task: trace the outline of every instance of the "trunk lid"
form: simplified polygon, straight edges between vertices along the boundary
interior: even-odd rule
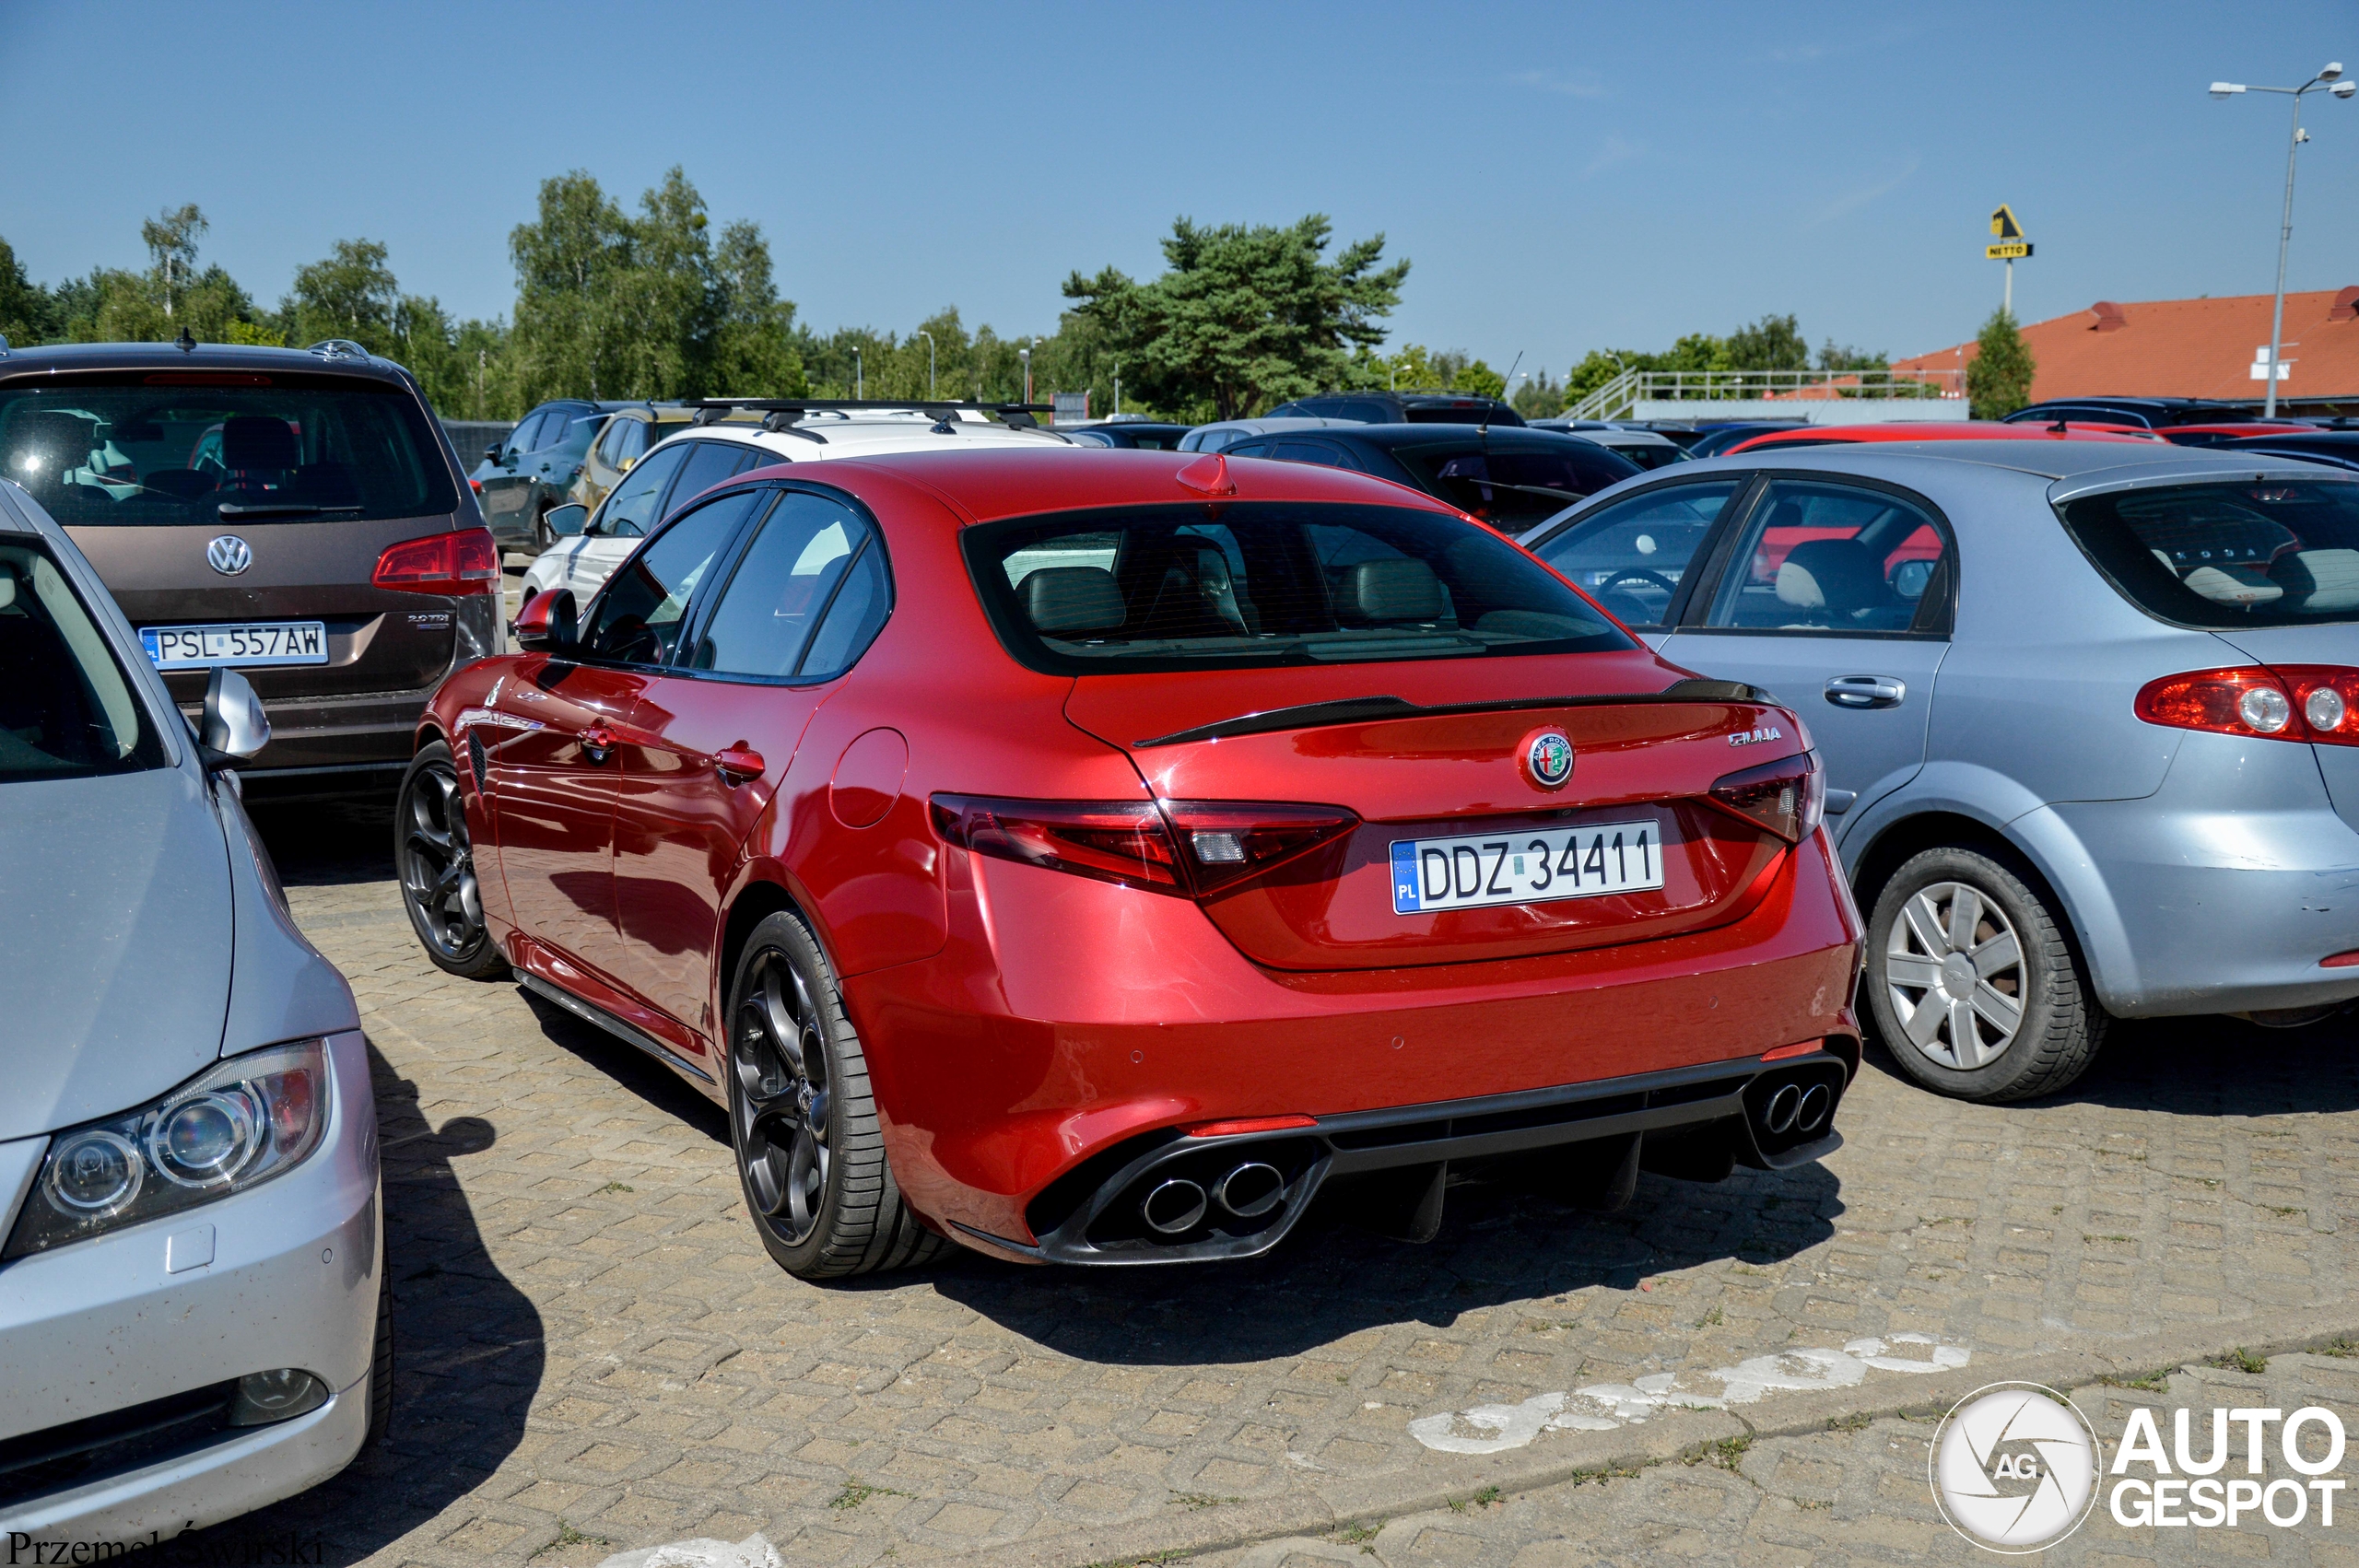
[[[1349,834],[1202,901],[1208,916],[1249,958],[1275,969],[1324,970],[1496,960],[1648,939],[1722,924],[1750,908],[1786,847],[1781,839],[1704,800],[1716,779],[1802,750],[1793,718],[1760,701],[1656,699],[1681,673],[1641,651],[1491,661],[1080,678],[1067,703],[1070,720],[1127,752],[1156,795],[1165,800],[1288,802],[1347,807],[1363,820]],[[1651,823],[1661,855],[1661,888],[1396,914],[1392,846],[1412,840],[1478,837],[1520,854],[1542,834],[1602,823]],[[1282,728],[1190,735],[1246,714],[1380,696],[1441,712],[1367,710],[1367,718],[1313,712]],[[1562,731],[1576,753],[1571,780],[1551,792],[1527,778],[1523,757],[1535,732]],[[1763,738],[1732,747],[1735,734]]]
[[[436,683],[450,666],[458,638],[454,601],[436,594],[390,591],[371,586],[370,577],[383,548],[407,539],[451,532],[456,521],[448,515],[396,520],[315,519],[274,522],[224,521],[219,527],[178,525],[68,527],[66,532],[93,565],[135,627],[245,622],[321,621],[325,625],[328,661],[323,664],[240,667],[265,702],[422,689]],[[215,571],[205,556],[211,540],[232,533],[251,547],[251,565],[233,576]],[[200,701],[207,674],[199,670],[169,673],[166,682],[178,703]]]

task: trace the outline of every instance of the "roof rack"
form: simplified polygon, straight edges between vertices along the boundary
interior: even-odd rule
[[[354,341],[343,338],[329,338],[309,345],[307,351],[327,358],[370,358],[373,357],[367,348]],[[184,328],[183,336],[187,335]]]
[[[765,413],[764,427],[773,429],[798,422],[807,413],[890,412],[932,416],[939,424],[952,423],[963,410],[998,416],[1012,428],[1038,427],[1033,414],[1053,412],[1054,404],[931,399],[834,399],[803,398],[779,399],[735,397],[684,400],[684,405],[698,410],[697,424],[710,424],[733,412]]]

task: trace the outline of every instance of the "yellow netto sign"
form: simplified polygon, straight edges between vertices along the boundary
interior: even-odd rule
[[[2034,253],[2032,245],[2029,241],[2016,240],[1988,245],[1985,253],[1987,259],[2018,259],[2030,257]]]

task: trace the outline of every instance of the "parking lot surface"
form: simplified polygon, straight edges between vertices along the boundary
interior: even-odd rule
[[[825,1286],[797,1282],[769,1261],[745,1216],[722,1113],[646,1059],[516,989],[446,977],[418,952],[393,884],[384,806],[258,810],[302,927],[352,980],[378,1060],[390,1251],[401,1344],[393,1433],[339,1480],[212,1534],[318,1541],[325,1562],[583,1565],[660,1542],[764,1535],[788,1564],[980,1559],[1080,1564],[1195,1552],[1226,1562],[1903,1560],[1946,1546],[1923,1480],[1929,1422],[1858,1417],[1945,1407],[1978,1383],[2020,1375],[2080,1388],[2106,1371],[2134,1377],[2236,1344],[2280,1348],[2348,1329],[2359,1197],[2359,1079],[2347,1023],[2277,1034],[2223,1020],[2120,1029],[2092,1074],[2057,1101],[1997,1109],[1936,1100],[1871,1057],[1839,1118],[1848,1146],[1820,1165],[1703,1188],[1646,1176],[1627,1211],[1588,1216],[1502,1187],[1457,1187],[1438,1240],[1406,1247],[1317,1215],[1272,1258],[1230,1267],[1084,1272],[1026,1269],[961,1254],[931,1270]],[[2351,1398],[2355,1362],[2281,1356],[2271,1371]],[[1685,1393],[1726,1399],[1727,1409],[1666,1409]],[[2096,1552],[2095,1526],[2064,1550]],[[2147,1550],[2117,1529],[2107,1550]],[[1574,1485],[1581,1470],[1634,1472]]]

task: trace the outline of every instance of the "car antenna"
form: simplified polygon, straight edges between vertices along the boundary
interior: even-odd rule
[[[2048,427],[2050,433],[2061,436],[2069,434],[2069,423],[2066,416],[2060,415],[2054,424]]]
[[[1486,398],[1484,417],[1478,424],[1478,435],[1486,439],[1488,424],[1493,411],[1499,400]],[[1519,368],[1522,351],[1520,350],[1510,367],[1510,370],[1502,389],[1503,393],[1512,384],[1515,371]]]
[[[193,352],[197,344],[189,328],[183,324],[174,345],[184,353]]]

